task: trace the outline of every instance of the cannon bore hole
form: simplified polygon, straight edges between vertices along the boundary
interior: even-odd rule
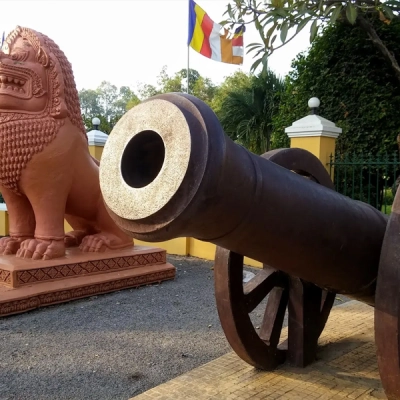
[[[121,161],[121,173],[124,180],[128,185],[134,188],[141,188],[147,186],[156,178],[160,171],[164,162],[165,154],[165,148],[163,140],[159,134],[150,130],[146,130],[134,136],[127,145],[123,153]]]

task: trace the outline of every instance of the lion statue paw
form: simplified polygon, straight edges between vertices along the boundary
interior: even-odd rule
[[[17,253],[17,252],[20,248],[22,242],[28,238],[26,237],[7,237],[9,236],[0,238],[0,254],[3,255],[12,255]]]
[[[19,249],[16,254],[17,257],[23,258],[27,258],[35,260],[47,260],[56,258],[61,257],[65,254],[65,246],[63,240],[46,240],[31,238],[32,239],[27,239],[22,242]]]
[[[106,233],[100,233],[96,234],[90,235],[84,237],[80,245],[80,250],[84,252],[103,252],[109,249],[117,249],[126,247],[132,244],[132,240],[121,241],[121,238],[115,235]]]

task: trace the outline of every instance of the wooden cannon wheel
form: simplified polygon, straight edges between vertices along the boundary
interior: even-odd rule
[[[400,239],[400,190],[397,190],[391,213],[384,238],[381,253],[375,298],[375,338],[377,350],[378,365],[383,387],[386,395],[389,400],[400,400]]]
[[[271,370],[286,360],[297,366],[303,367],[315,360],[317,341],[324,327],[335,299],[335,293],[324,291],[314,285],[273,269],[266,265],[247,283],[243,285],[243,256],[217,246],[215,261],[215,290],[217,307],[222,327],[229,343],[235,352],[246,362],[260,369]],[[333,185],[328,173],[318,159],[310,153],[301,149],[281,149],[267,152],[262,156],[279,165],[327,187],[333,189]],[[263,319],[260,327],[254,327],[249,314],[268,296]],[[285,315],[288,308],[288,340],[280,344],[280,337]]]

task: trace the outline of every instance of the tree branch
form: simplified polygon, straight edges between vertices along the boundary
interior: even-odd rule
[[[396,78],[400,81],[400,67],[398,62],[393,53],[389,51],[389,50],[380,38],[371,22],[366,19],[360,14],[357,18],[356,22],[368,35],[374,45],[381,53],[386,60],[391,66],[395,74]]]

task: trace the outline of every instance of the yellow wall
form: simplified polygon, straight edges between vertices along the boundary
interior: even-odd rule
[[[160,247],[166,250],[168,254],[192,256],[208,260],[214,260],[216,248],[216,245],[211,243],[202,241],[192,238],[179,238],[177,239],[169,240],[169,241],[153,243],[154,242],[147,242],[135,240],[135,244],[140,245],[156,247]],[[262,267],[261,263],[252,259],[245,257],[244,261],[245,265],[249,265],[255,267]]]
[[[217,246],[213,244],[208,242],[204,242],[193,238],[189,238],[189,247],[190,255],[193,256],[210,260],[213,260],[215,256],[216,247]]]
[[[159,247],[166,250],[168,254],[172,254],[185,256],[189,255],[188,244],[189,239],[185,237],[181,238],[178,238],[163,242],[146,242],[134,239],[135,246],[136,245],[155,247]]]
[[[91,155],[95,158],[100,161],[104,147],[101,146],[89,145],[89,151]]]
[[[215,257],[216,245],[211,243],[198,240],[199,239],[189,238],[189,255],[210,260],[214,260]],[[249,265],[255,267],[262,267],[261,263],[252,259],[245,257],[244,262],[245,265]]]
[[[8,212],[6,211],[0,211],[0,236],[7,236],[9,233],[9,219]]]
[[[73,230],[71,226],[70,226],[66,220],[64,220],[64,231],[67,232],[71,231]]]
[[[330,156],[335,153],[335,147],[336,139],[331,137],[319,136],[313,137],[292,137],[290,140],[290,148],[301,148],[309,151],[317,157],[323,164],[330,174],[330,168],[329,164],[330,160]]]

